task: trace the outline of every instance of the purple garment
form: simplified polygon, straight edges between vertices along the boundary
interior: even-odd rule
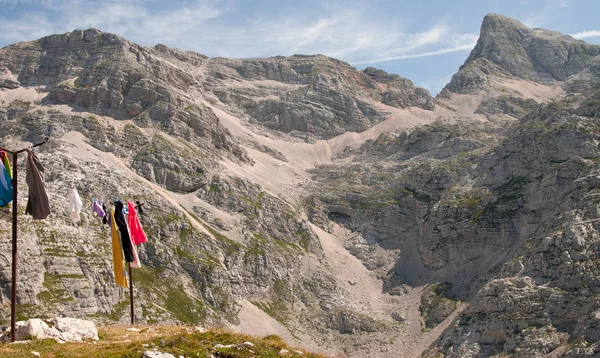
[[[98,200],[94,200],[93,205],[93,210],[98,216],[103,218],[106,214],[102,207],[102,205],[100,201]]]

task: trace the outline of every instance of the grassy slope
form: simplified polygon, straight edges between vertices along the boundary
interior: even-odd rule
[[[156,348],[162,352],[167,352],[176,356],[193,357],[208,357],[212,355],[216,357],[280,357],[279,352],[283,349],[289,350],[284,357],[304,357],[325,358],[325,356],[303,352],[289,347],[277,336],[269,336],[261,338],[238,334],[222,330],[209,330],[201,332],[189,327],[147,326],[138,326],[139,332],[128,331],[126,326],[110,326],[99,329],[100,342],[70,343],[59,344],[53,340],[36,340],[25,343],[11,344],[0,344],[0,357],[9,357],[16,358],[25,357],[30,358],[34,356],[31,352],[38,352],[43,358],[110,357],[142,357],[144,351]],[[226,345],[235,344],[235,347],[225,348],[215,348],[217,344]],[[255,345],[251,347],[244,347],[243,342],[250,342]]]

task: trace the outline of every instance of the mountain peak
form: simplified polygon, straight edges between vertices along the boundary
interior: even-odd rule
[[[480,36],[477,43],[464,64],[446,87],[450,92],[461,93],[467,93],[483,85],[490,74],[513,76],[522,79],[548,85],[563,81],[593,66],[600,64],[600,45],[591,45],[567,35],[543,29],[533,29],[512,18],[492,13],[485,16],[482,22]]]
[[[582,70],[582,66],[576,66],[572,71],[564,67],[569,60],[569,53],[577,47],[584,52],[593,55],[597,54],[594,46],[557,32],[541,29],[531,29],[515,19],[496,14],[487,14],[482,22],[480,36],[476,45],[463,67],[479,58],[484,58],[500,66],[517,77],[543,83],[563,80],[573,74]],[[584,67],[590,63],[583,63]]]
[[[515,19],[502,15],[494,13],[488,13],[484,18],[482,24],[482,31],[487,28],[500,25],[501,26],[526,27],[521,22]]]

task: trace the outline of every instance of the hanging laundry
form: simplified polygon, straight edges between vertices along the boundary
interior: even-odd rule
[[[45,178],[43,165],[39,161],[37,157],[31,149],[27,149],[28,156],[26,163],[26,181],[29,187],[29,196],[26,208],[26,214],[31,214],[34,219],[44,219],[50,214],[50,203],[44,186]]]
[[[135,209],[137,210],[140,215],[144,213],[143,206],[146,203],[140,203],[140,201],[136,201],[136,204]]]
[[[133,245],[133,241],[131,241],[131,237],[130,236],[130,241],[132,249],[133,256],[134,260],[133,261],[129,263],[132,268],[139,268],[141,267],[141,263],[140,263],[138,254],[135,245]]]
[[[97,214],[100,217],[104,218],[106,215],[106,213],[101,202],[98,200],[94,200],[93,203],[93,212]]]
[[[80,221],[80,217],[79,215],[83,206],[83,204],[78,193],[76,189],[72,189],[70,201],[67,207],[67,211],[70,215],[71,219],[74,224]]]
[[[127,226],[129,234],[134,260],[133,262],[130,262],[130,267],[135,268],[140,268],[141,266],[138,255],[137,250],[134,244],[134,241],[132,231],[131,233],[130,219],[132,212],[135,214],[135,210],[131,202],[128,202],[128,205],[126,209],[124,207],[124,213],[126,213],[125,217],[127,222]],[[133,211],[129,210],[133,208]]]
[[[119,199],[115,203],[115,207],[114,220],[119,229],[122,244],[124,253],[125,260],[128,262],[133,262],[135,259],[133,252],[133,246],[129,234],[125,217],[123,213],[124,205]]]
[[[3,163],[0,162],[0,207],[7,206],[13,199],[13,194],[12,179]]]
[[[126,276],[125,266],[123,252],[118,230],[114,218],[114,210],[111,210],[110,217],[112,218],[111,223],[112,252],[113,256],[113,267],[115,282],[118,285],[125,288],[128,287]]]
[[[108,223],[108,222],[110,218],[110,215],[108,215],[108,211],[104,203],[102,203],[102,210],[107,214],[105,215],[104,215],[102,220],[103,224],[108,224],[109,226],[112,224]]]
[[[7,170],[10,177],[11,179],[12,177],[12,173],[10,164],[8,156],[6,152],[2,151],[0,151],[0,158],[6,169]]]
[[[135,208],[132,202],[128,202],[128,207],[129,213],[127,217],[130,235],[134,244],[137,245],[144,243],[147,241],[146,235],[142,227],[140,222]]]

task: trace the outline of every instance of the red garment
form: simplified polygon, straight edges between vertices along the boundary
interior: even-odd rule
[[[137,245],[144,243],[147,241],[146,235],[142,227],[138,217],[133,203],[130,200],[127,205],[128,205],[128,218],[127,218],[130,236],[134,244]]]

